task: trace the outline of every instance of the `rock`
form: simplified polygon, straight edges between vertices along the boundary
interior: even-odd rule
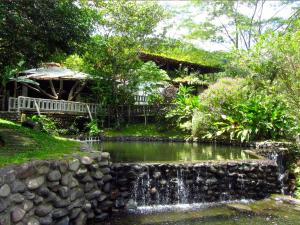
[[[56,219],[61,218],[67,215],[68,215],[68,210],[66,209],[55,209],[54,211],[53,209],[52,216],[55,220]]]
[[[70,200],[73,201],[77,199],[82,197],[83,195],[84,197],[84,193],[82,189],[76,188],[78,189],[71,190],[70,196]]]
[[[37,123],[30,120],[26,120],[24,121],[20,124],[24,127],[25,127],[33,129],[37,126]]]
[[[160,183],[162,186],[166,185],[167,183],[167,181],[165,180],[161,180]]]
[[[85,168],[80,168],[76,173],[76,175],[80,178],[84,177],[87,172],[87,169]]]
[[[86,213],[83,212],[82,211],[76,219],[74,223],[74,225],[81,225],[86,224],[87,220],[87,216]]]
[[[70,204],[67,208],[68,210],[72,210],[74,208],[78,208],[82,207],[85,201],[85,199],[81,198],[82,199],[78,199]]]
[[[107,159],[106,160],[110,159],[110,153],[108,152],[101,152],[100,156],[102,160],[103,159]]]
[[[0,225],[11,225],[12,224],[11,221],[11,215],[8,213],[4,214],[3,213],[0,217]]]
[[[107,217],[108,219],[108,213],[101,213],[101,214],[96,216],[95,219],[96,222],[101,222],[105,220]]]
[[[208,179],[205,181],[207,185],[212,185],[217,183],[219,181],[215,178],[212,178]]]
[[[86,203],[85,203],[83,207],[83,209],[86,213],[90,212],[90,211],[92,207],[92,206],[90,202]]]
[[[0,200],[0,213],[4,211],[8,206],[9,202],[7,200],[1,199]]]
[[[70,205],[71,203],[69,199],[61,199],[58,197],[56,197],[53,202],[54,207],[59,208],[64,208]]]
[[[29,218],[29,219],[26,225],[40,225],[40,223],[36,218],[33,217]]]
[[[61,178],[62,177],[60,171],[56,170],[52,171],[48,174],[47,179],[50,181],[59,181]]]
[[[101,191],[99,190],[97,190],[90,193],[87,193],[86,195],[86,199],[91,200],[99,197],[101,193]]]
[[[71,173],[67,173],[67,174],[62,175],[61,184],[65,186],[69,186],[70,182],[71,182],[72,174]]]
[[[79,169],[80,163],[78,159],[73,159],[75,160],[69,161],[69,170],[73,171],[77,171]]]
[[[131,199],[127,202],[126,207],[128,209],[136,209],[137,207],[137,203],[132,199]]]
[[[53,206],[49,204],[44,204],[46,205],[41,205],[35,209],[35,214],[40,217],[44,217],[48,215],[53,209]]]
[[[108,160],[104,160],[98,163],[98,164],[100,167],[109,166],[109,161]]]
[[[37,189],[38,188],[42,185],[44,184],[45,180],[44,176],[40,176],[32,179],[27,180],[26,184],[28,188],[28,189],[33,190]]]
[[[69,186],[70,184],[70,188],[73,188],[79,186],[79,182],[74,178],[72,176]]]
[[[18,194],[13,194],[10,196],[10,200],[13,202],[19,204],[17,203],[22,203],[25,199],[21,194],[17,193]]]
[[[33,202],[28,200],[26,200],[22,203],[22,207],[26,212],[30,211],[33,207]]]
[[[84,186],[84,192],[89,192],[95,187],[94,183],[90,182],[88,184],[87,182]]]
[[[161,177],[161,172],[158,171],[154,172],[153,177],[153,178],[157,179]]]
[[[15,181],[11,184],[11,191],[12,193],[16,193],[18,192],[23,193],[25,191],[26,187],[24,183],[20,181],[17,180]]]
[[[16,223],[22,220],[26,213],[26,211],[19,207],[15,207],[12,211],[11,213],[11,217],[13,222]]]
[[[102,179],[103,177],[103,173],[101,171],[97,171],[93,173],[92,176],[93,178],[98,179]]]
[[[8,184],[4,184],[0,189],[0,197],[7,197],[11,192],[10,186]]]
[[[41,164],[36,166],[36,169],[37,173],[41,175],[48,174],[50,169],[50,163],[46,161],[45,161]]]
[[[51,216],[52,215],[49,215],[45,217],[40,217],[39,220],[40,224],[43,225],[52,225],[53,224],[53,220]]]
[[[153,195],[157,193],[157,189],[154,187],[149,190],[150,194],[152,194]]]
[[[91,182],[93,181],[92,177],[89,175],[85,175],[87,176],[84,176],[81,180],[82,183]]]
[[[39,188],[38,193],[40,195],[43,197],[47,198],[49,196],[50,192],[50,191],[47,187],[43,187],[43,186]]]
[[[102,179],[104,183],[108,182],[108,181],[112,180],[112,176],[108,174],[106,175],[104,175]]]
[[[66,161],[60,161],[59,165],[59,169],[62,174],[64,174],[68,169],[68,162]]]
[[[241,204],[228,204],[227,207],[228,207],[235,210],[239,212],[246,213],[252,213],[253,211],[249,206]]]
[[[91,165],[93,163],[93,159],[87,156],[83,156],[81,159],[81,163],[84,165]]]
[[[100,170],[103,174],[107,174],[111,172],[109,171],[111,171],[109,167],[103,167],[105,168],[101,168]]]
[[[57,225],[69,225],[69,219],[70,221],[69,217],[65,217],[63,218],[56,223],[54,224]]]
[[[35,205],[38,205],[44,201],[44,198],[40,196],[36,196],[33,201]]]
[[[109,193],[111,190],[111,184],[108,182],[107,184],[106,182],[103,188],[103,191],[107,193]]]
[[[24,197],[29,200],[33,200],[34,199],[36,195],[33,193],[29,191],[25,191],[23,194]]]
[[[73,208],[71,211],[70,215],[70,219],[72,220],[76,218],[80,213],[82,210],[81,208]]]
[[[59,192],[60,197],[65,198],[67,198],[70,194],[69,188],[65,186],[60,187],[58,190],[58,194]]]

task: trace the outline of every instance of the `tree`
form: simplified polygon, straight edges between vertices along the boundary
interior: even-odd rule
[[[69,54],[75,51],[80,45],[88,40],[93,30],[93,19],[95,15],[94,10],[74,0],[55,0],[51,1],[45,0],[20,0],[16,1],[0,1],[0,74],[6,65],[10,65],[15,66],[19,61],[24,60],[28,66],[36,66],[39,62],[47,60],[53,53],[62,52]]]
[[[84,62],[83,71],[93,76],[93,90],[98,102],[102,104],[102,108],[110,108],[110,113],[104,111],[104,114],[115,115],[116,119],[116,126],[120,125],[120,106],[132,103],[133,101],[132,95],[141,81],[139,70],[143,64],[138,57],[139,51],[146,44],[148,40],[160,35],[155,33],[157,25],[165,16],[165,12],[158,4],[151,2],[143,2],[120,0],[122,1],[94,1],[94,7],[100,15],[105,15],[102,19],[98,21],[97,32],[85,46],[84,51],[80,55]]]
[[[241,48],[250,49],[253,44],[257,42],[259,36],[269,29],[278,29],[286,26],[286,20],[276,15],[276,14],[288,4],[291,4],[291,1],[283,1],[277,6],[276,11],[272,17],[265,19],[263,16],[267,3],[269,8],[271,3],[265,0],[255,0],[229,1],[217,0],[215,1],[194,1],[195,6],[200,10],[208,14],[205,20],[199,23],[194,21],[193,19],[188,19],[186,22],[187,27],[191,30],[187,37],[193,39],[199,39],[210,40],[216,42],[231,43],[232,46],[237,49]],[[298,15],[297,10],[291,17]]]

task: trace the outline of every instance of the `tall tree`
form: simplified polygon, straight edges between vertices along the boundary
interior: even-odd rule
[[[93,30],[92,17],[93,10],[74,0],[19,0],[17,1],[0,1],[0,73],[6,65],[15,65],[21,60],[25,60],[28,65],[35,65],[43,60],[47,60],[53,53],[58,52],[72,53],[81,44],[89,39],[90,35]]]
[[[188,19],[185,24],[191,30],[187,37],[193,39],[199,39],[210,40],[216,42],[221,42],[230,43],[234,48],[239,49],[239,48],[250,49],[253,44],[256,43],[260,35],[269,29],[277,29],[284,26],[286,20],[278,16],[278,13],[288,5],[293,3],[290,1],[284,1],[278,2],[277,6],[274,6],[274,14],[268,18],[264,17],[264,12],[270,7],[270,2],[263,0],[241,0],[231,1],[227,0],[205,1],[198,0],[193,2],[197,9],[202,13],[207,14],[206,20],[200,22],[196,21],[192,18]]]

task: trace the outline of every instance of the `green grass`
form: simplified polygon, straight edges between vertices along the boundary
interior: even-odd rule
[[[4,140],[4,145],[0,145],[0,166],[11,164],[18,164],[34,159],[53,159],[62,158],[66,154],[74,153],[75,152],[79,152],[81,143],[64,138],[54,136],[35,130],[28,128],[23,127],[20,125],[6,120],[0,119],[0,139]]]
[[[119,130],[111,129],[105,129],[103,133],[107,136],[151,136],[170,137],[186,137],[187,135],[181,132],[182,131],[174,130],[162,131],[158,130],[156,125],[154,124],[150,124],[146,125],[142,124],[131,124],[124,127]]]

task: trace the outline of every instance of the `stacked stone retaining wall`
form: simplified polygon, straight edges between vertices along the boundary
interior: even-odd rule
[[[8,166],[0,169],[0,225],[86,225],[88,220],[101,221],[107,218],[113,213],[117,213],[127,208],[131,208],[137,205],[168,204],[199,202],[207,202],[238,199],[244,198],[261,199],[273,193],[278,193],[280,189],[276,163],[271,161],[242,161],[218,162],[205,162],[197,164],[112,164],[108,153],[93,152],[85,156],[75,156],[71,158],[59,160],[32,161],[18,166]]]

